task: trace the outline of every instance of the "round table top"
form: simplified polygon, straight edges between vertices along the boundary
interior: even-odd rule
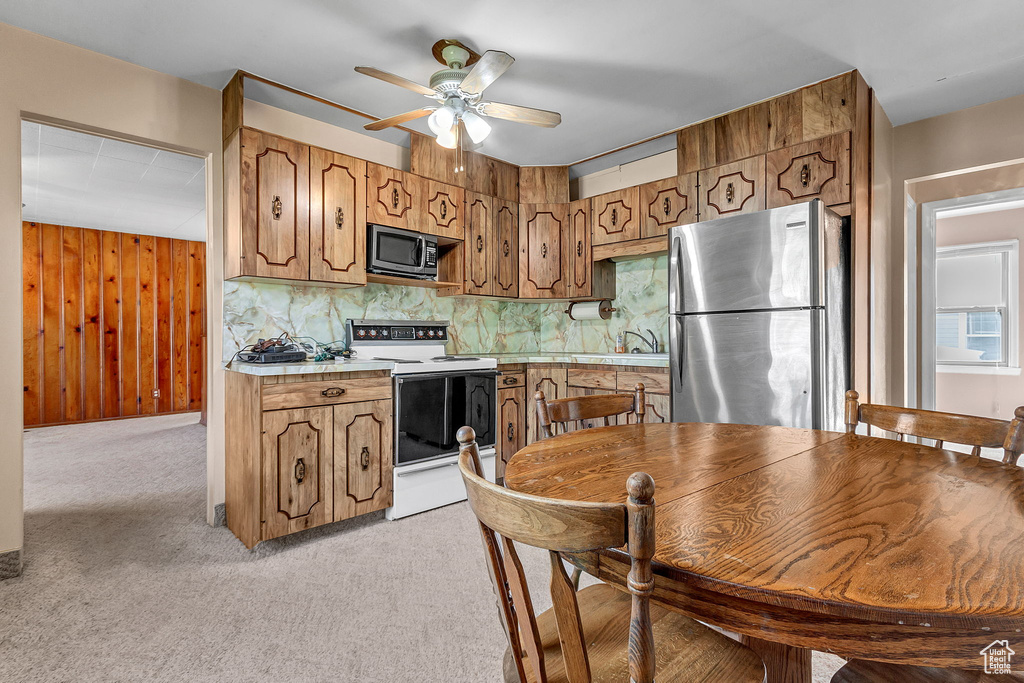
[[[504,482],[509,489],[542,496],[583,501],[624,502],[626,480],[633,472],[646,471],[656,484],[656,534],[655,573],[721,593],[776,606],[884,623],[1008,630],[1024,629],[1024,470],[995,461],[927,446],[874,437],[811,430],[726,424],[668,423],[615,426],[576,431],[536,442],[517,452],[507,464]]]

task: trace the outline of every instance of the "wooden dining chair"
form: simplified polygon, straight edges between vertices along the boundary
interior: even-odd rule
[[[603,418],[604,426],[611,426],[610,417],[625,414],[635,414],[637,423],[643,423],[646,410],[646,402],[645,387],[644,383],[636,383],[633,393],[621,393],[564,398],[547,401],[543,392],[539,390],[535,395],[540,427],[545,438],[554,435],[552,424],[561,424],[564,431],[568,424],[582,429],[587,421]]]
[[[897,439],[902,441],[907,435],[935,440],[935,446],[940,448],[949,443],[972,446],[972,455],[980,456],[982,448],[1003,448],[1003,463],[1015,465],[1024,447],[1024,407],[1017,407],[1012,421],[957,414],[860,403],[858,392],[851,390],[846,393],[846,432],[853,433],[861,422],[895,434]],[[1024,674],[996,675],[986,674],[981,671],[912,666],[853,659],[846,663],[831,679],[831,683],[879,683],[893,681],[904,683],[972,683],[986,681],[1024,682]]]
[[[896,434],[896,439],[902,441],[907,435],[933,440],[938,449],[949,443],[973,446],[972,454],[979,457],[982,448],[1003,448],[1003,463],[1016,464],[1024,448],[1024,405],[1015,409],[1013,421],[974,416],[881,405],[859,403],[859,393],[851,390],[846,392],[845,418],[847,434],[855,432],[858,424],[863,423]]]
[[[575,502],[528,495],[497,486],[483,478],[475,434],[471,427],[462,427],[457,436],[460,446],[459,464],[470,505],[480,524],[487,565],[498,602],[499,613],[509,644],[504,663],[505,683],[627,683],[646,683],[676,681],[764,682],[765,665],[753,651],[692,619],[650,603],[655,581],[651,564],[655,549],[654,482],[646,472],[633,473],[627,482],[628,502],[624,503]],[[603,583],[574,591],[559,553],[578,553],[626,546],[632,564],[628,576],[628,594]],[[553,608],[536,615],[515,542],[548,550],[551,568],[550,589]]]

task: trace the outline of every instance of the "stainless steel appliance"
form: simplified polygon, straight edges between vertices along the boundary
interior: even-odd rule
[[[493,480],[496,433],[496,359],[447,355],[446,348],[449,336],[447,321],[350,320],[345,323],[348,348],[355,350],[359,361],[387,361],[393,363],[394,398],[393,403],[394,456],[393,505],[387,512],[388,519],[395,519],[463,500],[466,494],[457,465],[458,444],[454,436],[461,426],[468,425],[475,429],[486,474]]]
[[[671,410],[672,421],[755,424],[841,430],[843,395],[850,382],[849,330],[848,237],[843,219],[816,200],[809,203],[671,228],[670,232],[669,321],[672,389]]]
[[[396,228],[373,224],[367,224],[367,272],[419,279],[437,279],[437,238],[433,236]]]

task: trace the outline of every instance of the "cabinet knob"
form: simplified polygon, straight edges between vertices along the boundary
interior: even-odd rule
[[[611,224],[613,227],[616,226],[617,222],[617,209],[613,208],[611,212]]]
[[[279,195],[275,195],[272,204],[272,214],[274,219],[278,220],[281,218],[283,207],[282,201]]]
[[[362,470],[367,470],[369,466],[370,460],[370,455],[369,450],[367,446],[363,446],[361,450],[360,457],[360,465]]]
[[[800,181],[803,187],[808,187],[810,179],[810,172],[809,165],[805,163],[802,167],[800,175]]]
[[[663,201],[663,208],[665,216],[669,217],[671,213],[671,198],[666,196]]]
[[[333,398],[342,396],[345,392],[345,388],[335,387],[332,387],[325,389],[320,392],[323,397],[328,397]]]
[[[440,205],[440,216],[443,221],[446,217],[447,213],[447,202],[442,198]]]
[[[392,202],[393,208],[397,210],[399,203],[399,192],[396,186],[392,191]]]
[[[507,239],[503,241],[503,255],[507,257],[509,256],[510,252],[510,245],[508,240]]]
[[[515,436],[515,432],[513,423],[509,422],[507,426],[507,440],[510,442],[514,441]]]
[[[582,256],[583,252],[583,245],[581,240],[580,239],[577,243],[577,249],[576,251],[578,256]]]
[[[295,469],[294,473],[295,477],[297,483],[302,483],[305,477],[306,473],[306,467],[303,459],[299,458],[295,464]]]
[[[735,197],[735,191],[734,184],[730,182],[726,188],[726,200],[728,203],[732,203]]]
[[[476,247],[478,252],[482,252],[483,248],[483,240],[481,235],[477,235],[476,240]]]
[[[338,230],[343,229],[344,223],[344,212],[342,207],[337,207],[335,217],[335,221]]]
[[[516,378],[512,377],[507,377],[503,378],[503,384],[508,385],[516,384],[517,382]]]
[[[542,243],[541,248],[541,252],[542,258],[546,258],[548,250],[547,244],[546,243]]]

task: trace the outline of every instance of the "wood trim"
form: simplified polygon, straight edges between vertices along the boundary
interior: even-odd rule
[[[203,327],[205,316],[205,243],[71,227],[25,222],[23,226],[24,332],[24,422],[26,427],[106,420],[138,415],[153,415],[198,411],[202,408],[204,376]]]
[[[654,237],[593,246],[592,257],[595,262],[610,259],[632,259],[664,254],[668,252],[668,240],[667,236]]]

